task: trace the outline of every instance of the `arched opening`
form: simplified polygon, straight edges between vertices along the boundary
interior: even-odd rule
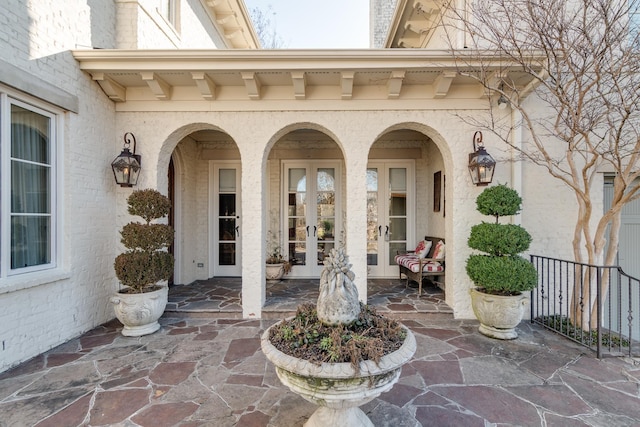
[[[191,132],[185,136],[180,138],[171,155],[169,165],[169,190],[174,206],[173,220],[176,231],[176,274],[176,284],[190,284],[197,280],[205,280],[212,277],[240,277],[242,264],[241,255],[241,247],[242,243],[240,177],[241,179],[240,153],[235,142],[227,133],[216,129],[199,129]]]
[[[278,252],[288,261],[290,270],[285,278],[318,278],[322,269],[324,260],[330,250],[344,243],[343,239],[346,202],[344,157],[341,148],[333,138],[321,130],[306,126],[289,131],[278,139],[271,148],[267,161],[267,204],[266,233],[268,256],[273,255]]]
[[[368,155],[367,176],[367,259],[369,278],[398,278],[399,268],[395,260],[397,254],[416,249],[416,244],[428,236],[445,238],[445,219],[446,211],[445,188],[446,175],[444,158],[436,143],[426,133],[406,127],[397,127],[382,134],[373,144]],[[444,285],[444,276],[439,284]]]

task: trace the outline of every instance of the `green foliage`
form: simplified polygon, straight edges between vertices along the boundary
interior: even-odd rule
[[[525,291],[529,291],[535,288],[537,284],[537,271],[531,262],[519,256],[501,256],[479,255],[472,255],[467,259],[466,269],[467,273],[473,282],[483,290],[489,293],[516,293]]]
[[[495,256],[512,255],[516,255],[527,250],[532,240],[530,235],[523,227],[513,224],[496,224],[483,222],[472,227],[470,236],[468,240],[469,247]]]
[[[127,248],[136,250],[147,251],[156,251],[168,247],[173,243],[174,237],[174,231],[169,225],[163,224],[143,224],[136,222],[131,222],[123,227],[121,234],[122,238],[121,241]]]
[[[137,292],[143,292],[145,287],[152,286],[159,281],[168,279],[173,271],[174,258],[170,253],[162,251],[152,252],[135,251],[131,252],[126,252],[117,256],[114,265],[118,279],[125,285],[133,289]]]
[[[519,212],[522,200],[516,191],[504,185],[499,185],[485,189],[476,200],[478,211],[486,215],[490,215],[496,218],[496,223],[489,223],[483,222],[472,227],[468,243],[469,247],[486,253],[486,255],[473,254],[467,259],[466,272],[476,286],[486,293],[509,295],[531,290],[537,286],[537,272],[534,266],[527,260],[517,254],[528,250],[532,239],[530,235],[522,226],[511,224],[499,224],[498,219],[502,216],[514,215]]]
[[[137,293],[145,292],[146,288],[154,286],[157,282],[170,279],[174,266],[174,256],[165,250],[173,243],[174,231],[168,224],[150,224],[152,220],[162,218],[168,214],[171,204],[170,200],[157,191],[148,189],[135,191],[128,197],[128,213],[142,217],[147,223],[131,222],[124,226],[121,232],[121,241],[128,250],[117,256],[114,263],[114,267],[117,277],[123,285],[128,287]]]
[[[485,215],[496,217],[496,222],[498,217],[516,215],[521,209],[522,200],[516,191],[502,184],[485,189],[476,199],[477,210],[481,213]]]
[[[165,196],[156,190],[150,189],[146,189],[144,190],[136,190],[128,197],[128,212],[132,215],[140,216],[148,223],[155,219],[159,219],[168,215],[171,208],[171,201]]]
[[[598,334],[601,334],[601,342],[603,346],[622,347],[629,347],[630,343],[628,339],[625,338],[621,335],[617,335],[605,328],[600,329],[596,328],[588,330],[584,330],[571,321],[567,316],[557,315],[545,316],[536,318],[536,320],[552,330],[556,331],[569,337],[584,345],[591,347],[597,345],[598,339]]]

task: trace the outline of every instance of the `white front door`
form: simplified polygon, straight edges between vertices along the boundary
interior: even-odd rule
[[[407,250],[408,243],[412,243],[415,226],[414,214],[415,210],[414,168],[412,160],[400,162],[370,162],[367,169],[367,258],[369,277],[396,277],[398,273],[398,268],[394,258],[397,252]]]
[[[210,260],[209,265],[213,267],[210,276],[241,276],[241,239],[242,235],[240,210],[241,206],[240,191],[240,165],[236,163],[214,163],[210,171],[210,187],[212,191],[210,198],[210,229],[212,233],[210,241]]]
[[[335,161],[314,161],[310,162],[283,162],[283,205],[284,241],[285,253],[293,264],[290,277],[319,277],[323,267],[323,262],[330,250],[336,246],[342,228],[339,220],[341,179],[340,163]]]

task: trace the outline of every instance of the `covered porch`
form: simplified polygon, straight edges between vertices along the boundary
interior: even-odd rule
[[[470,251],[466,244],[470,224],[478,222],[473,201],[481,189],[472,184],[467,170],[475,127],[461,118],[486,113],[491,95],[468,73],[474,72],[473,63],[463,71],[449,52],[417,49],[397,51],[367,50],[344,51],[84,51],[74,51],[75,58],[116,104],[116,127],[120,133],[135,132],[143,161],[138,188],[151,187],[174,196],[176,284],[188,284],[221,277],[242,277],[242,318],[262,318],[269,304],[265,273],[268,242],[272,235],[290,260],[295,261],[290,277],[298,279],[319,278],[323,258],[331,248],[345,245],[355,276],[361,300],[368,301],[370,280],[397,278],[393,256],[400,250],[411,250],[426,235],[437,236],[447,241],[446,302],[456,318],[472,318],[468,289],[472,286],[465,273],[464,261]],[[524,84],[522,73],[496,61],[494,78],[509,78]],[[497,168],[494,180],[505,183],[519,181],[517,168]],[[124,201],[130,190],[119,189],[119,220],[125,221]],[[489,150],[497,156],[497,146],[487,143]],[[506,160],[513,156],[509,150],[502,150]]]

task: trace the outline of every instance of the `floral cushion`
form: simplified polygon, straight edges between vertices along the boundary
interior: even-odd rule
[[[445,257],[445,245],[443,241],[439,240],[435,247],[432,258],[437,259],[444,259]]]
[[[395,260],[397,264],[405,267],[412,272],[416,273],[420,270],[420,266],[421,260],[415,255],[396,255]],[[422,271],[425,272],[443,272],[444,268],[441,263],[437,262],[423,262]]]
[[[431,249],[432,243],[431,241],[424,241],[424,240],[419,242],[415,250],[415,254],[420,258],[425,258]]]

